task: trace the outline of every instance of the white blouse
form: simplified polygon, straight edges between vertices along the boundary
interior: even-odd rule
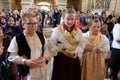
[[[120,40],[120,24],[117,23],[117,25],[116,23],[113,29],[113,38],[112,47],[115,48],[120,49],[120,43],[117,42],[117,40]]]
[[[98,43],[100,44],[96,46],[99,47],[103,54],[104,58],[108,57],[107,56],[107,54],[110,50],[110,45],[109,40],[105,35],[101,35],[103,36],[103,41],[102,39],[101,43]],[[89,44],[90,42],[87,37],[88,33],[89,35],[89,30],[87,33],[83,33],[83,37],[84,36],[86,40],[86,44]]]
[[[57,55],[57,51],[62,50],[60,49],[70,48],[75,50],[75,55],[76,53],[81,60],[82,55],[83,57],[83,52],[85,45],[84,39],[82,35],[82,33],[79,29],[77,33],[77,34],[73,36],[75,40],[76,39],[78,41],[78,45],[76,46],[71,45],[67,40],[60,30],[59,31],[59,27],[55,27],[57,28],[54,28],[49,41],[51,49],[51,51],[55,57]]]

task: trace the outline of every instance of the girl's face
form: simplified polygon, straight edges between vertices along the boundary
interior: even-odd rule
[[[93,23],[91,27],[90,28],[92,32],[93,35],[97,35],[98,33],[99,32],[100,32],[101,27],[99,23],[97,22],[98,23]]]
[[[65,15],[63,19],[64,22],[67,27],[69,28],[73,26],[75,22],[75,14],[73,13],[68,13],[70,14],[65,14]]]
[[[0,42],[0,55],[2,55],[4,48],[2,44],[2,42]]]
[[[79,24],[80,22],[80,20],[78,19],[76,19],[76,24]]]
[[[9,18],[7,24],[8,22],[9,26],[13,26],[14,24],[15,23],[13,18],[11,17]]]

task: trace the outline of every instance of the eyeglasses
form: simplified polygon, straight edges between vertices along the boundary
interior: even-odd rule
[[[37,22],[33,23],[29,22],[24,24],[27,24],[29,26],[37,26],[39,24]]]

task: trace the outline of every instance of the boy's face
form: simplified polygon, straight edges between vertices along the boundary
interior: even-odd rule
[[[0,55],[2,55],[4,48],[2,44],[2,42],[0,42]]]
[[[36,32],[37,28],[37,21],[38,23],[37,18],[28,18],[25,24],[24,23],[24,27],[25,29],[27,34],[32,35]]]

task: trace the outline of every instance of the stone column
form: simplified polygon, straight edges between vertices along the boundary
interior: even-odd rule
[[[120,5],[120,0],[114,0],[116,1],[112,0],[111,0],[110,4],[109,15],[111,11],[115,11],[117,18],[119,16],[120,12],[120,8],[119,3]]]
[[[62,10],[66,8],[67,4],[67,0],[55,0],[55,4],[59,7],[58,8]]]
[[[116,5],[115,3],[116,7],[114,9],[115,12],[117,17],[119,17],[120,15],[120,0],[116,0]]]
[[[3,2],[4,1],[0,0],[0,10],[4,9],[3,8]]]
[[[33,2],[34,4],[34,0],[21,0],[22,10],[26,10],[32,6],[30,5],[34,5]]]
[[[82,6],[81,11],[86,12],[87,10],[87,8],[88,0],[82,0],[81,3],[82,1]]]
[[[110,7],[111,8],[108,10],[113,11],[116,9],[116,3],[117,5],[116,1],[118,0],[111,0]]]
[[[3,9],[7,10],[11,10],[11,5],[10,0],[2,0]]]

